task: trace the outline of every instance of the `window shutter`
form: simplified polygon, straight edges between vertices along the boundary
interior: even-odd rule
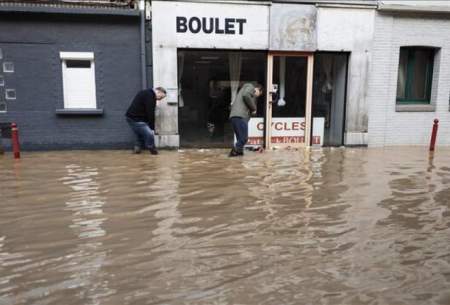
[[[96,96],[95,73],[95,67],[92,53],[86,53],[88,54],[92,54],[92,58],[84,53],[69,53],[61,53],[63,74],[64,104],[64,108],[69,109],[97,109]]]

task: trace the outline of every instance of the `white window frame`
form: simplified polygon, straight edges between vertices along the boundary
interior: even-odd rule
[[[13,89],[8,88],[10,89],[5,89],[5,99],[8,100],[16,100],[17,98],[16,91],[17,90]],[[12,92],[12,97],[11,95]]]
[[[96,94],[96,86],[95,69],[94,52],[60,52],[60,56],[62,69],[63,86],[64,104],[64,109],[98,109]],[[72,69],[67,67],[67,60],[75,60],[90,61],[90,70],[89,74],[90,82],[90,86],[89,90],[90,92],[87,97],[88,101],[81,101],[78,105],[73,101],[69,91],[70,86],[74,86],[69,83],[69,70]]]
[[[3,72],[6,73],[14,73],[15,69],[14,64],[13,62],[4,62],[3,65]]]

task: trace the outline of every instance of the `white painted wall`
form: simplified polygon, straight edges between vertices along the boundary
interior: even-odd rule
[[[431,130],[434,118],[438,118],[440,123],[437,141],[438,145],[450,145],[450,120],[449,103],[450,81],[450,40],[446,39],[450,30],[450,20],[444,16],[440,19],[435,15],[426,15],[420,16],[416,15],[379,13],[376,17],[373,56],[368,94],[369,112],[369,146],[399,145],[429,145]],[[400,46],[414,46],[412,45],[432,46],[441,48],[436,56],[434,68],[431,103],[436,110],[430,112],[396,112],[396,95]]]
[[[344,51],[351,52],[349,63],[347,93],[346,124],[345,145],[362,145],[367,144],[368,114],[368,106],[366,96],[369,73],[369,69],[372,53],[372,44],[374,28],[375,9],[340,8],[324,7],[320,7],[318,11],[317,30],[317,46],[319,51],[335,51],[339,52]]]
[[[230,49],[268,49],[269,41],[269,6],[265,5],[246,4],[181,2],[163,1],[152,1],[152,29],[153,59],[153,81],[155,86],[162,86],[171,91],[178,91],[177,64],[177,48],[207,48]],[[237,31],[232,35],[218,34],[214,33],[206,34],[202,32],[194,34],[189,32],[185,33],[176,33],[176,18],[180,16],[188,18],[195,17],[210,17],[219,18],[222,27],[225,18],[246,18],[242,34]],[[166,101],[161,102],[158,108],[156,118],[157,146],[179,146],[178,123],[178,106],[176,100],[173,104]]]
[[[157,47],[200,48],[242,49],[255,49],[260,50],[268,49],[269,41],[269,6],[265,5],[213,3],[179,2],[165,1],[152,1],[153,23],[153,33],[154,43]],[[243,32],[241,35],[237,30],[235,34],[218,34],[214,33],[206,34],[202,31],[194,34],[190,32],[182,33],[177,33],[176,28],[176,17],[185,17],[189,19],[192,17],[204,18],[219,18],[219,25],[222,30],[225,18],[244,19],[247,21],[243,25]],[[234,25],[234,29],[238,30],[238,25]]]

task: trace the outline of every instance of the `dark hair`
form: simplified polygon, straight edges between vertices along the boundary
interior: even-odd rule
[[[260,84],[258,83],[253,86],[257,89],[259,89],[262,93],[264,91],[264,87]]]
[[[165,89],[162,87],[157,87],[154,89],[161,92],[165,95],[167,95],[166,89]]]

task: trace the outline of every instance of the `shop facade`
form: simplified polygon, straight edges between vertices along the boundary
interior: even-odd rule
[[[152,1],[152,29],[153,83],[167,88],[169,94],[158,110],[156,128],[159,146],[180,147],[230,145],[232,134],[226,124],[226,110],[241,85],[246,82],[261,83],[266,89],[265,98],[258,102],[258,114],[250,122],[250,144],[270,146],[349,145],[368,145],[368,107],[366,99],[376,6],[371,2],[335,5],[331,4],[305,4],[234,2],[182,1]]]

